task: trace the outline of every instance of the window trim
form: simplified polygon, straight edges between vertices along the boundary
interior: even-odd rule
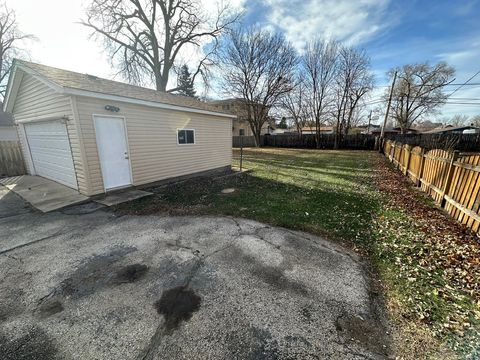
[[[181,146],[188,145],[196,145],[196,134],[195,129],[185,128],[177,128],[177,136],[176,134],[177,145]],[[178,132],[182,130],[189,131],[193,131],[193,133],[194,139],[193,137],[194,142],[192,143],[179,143],[179,139]]]

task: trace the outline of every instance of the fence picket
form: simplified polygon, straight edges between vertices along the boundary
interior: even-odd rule
[[[479,232],[480,224],[480,154],[462,154],[441,149],[434,149],[427,151],[422,147],[413,147],[389,140],[383,142],[384,155],[408,178],[434,199],[453,218],[476,232]]]
[[[473,209],[474,200],[477,194],[476,195],[475,189],[480,187],[480,184],[478,184],[478,180],[479,172],[475,171],[472,171],[472,177],[469,189],[467,190],[467,194],[471,195],[470,196],[466,196],[465,200],[463,204],[469,209]],[[466,225],[470,222],[470,218],[468,216],[464,216],[461,221]],[[474,156],[473,163],[475,166],[478,165],[480,158],[479,156]]]
[[[15,141],[0,141],[0,177],[15,176],[21,175],[25,174],[25,170],[23,157],[20,146],[19,142]]]

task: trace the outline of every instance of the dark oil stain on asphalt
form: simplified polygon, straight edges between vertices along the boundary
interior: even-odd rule
[[[288,278],[285,274],[285,264],[281,264],[284,266],[275,266],[267,265],[258,261],[258,260],[238,249],[233,249],[232,252],[234,257],[244,264],[248,265],[248,269],[254,276],[274,289],[278,291],[289,292],[304,296],[308,296],[310,292],[310,289],[302,283]]]
[[[64,310],[63,304],[58,300],[54,299],[48,299],[39,306],[38,311],[40,315],[41,318],[45,318],[61,312]]]
[[[96,255],[88,259],[72,273],[70,277],[64,280],[60,285],[59,292],[67,296],[78,299],[92,294],[98,289],[113,285],[120,283],[119,282],[114,274],[112,274],[112,266],[126,255],[137,250],[135,247],[118,247],[106,254]]]
[[[199,310],[201,303],[201,297],[197,295],[194,291],[183,286],[180,286],[164,291],[161,297],[154,305],[158,313],[159,314],[164,315],[165,321],[165,326],[167,331],[175,329],[179,326],[182,321],[186,321],[190,319],[195,311]]]
[[[0,333],[0,358],[3,360],[49,360],[57,358],[56,354],[57,352],[52,340],[41,328],[33,326],[24,335],[18,338],[12,338]]]
[[[129,253],[136,251],[136,247],[118,247],[105,254],[92,256],[85,261],[68,277],[64,280],[47,295],[40,299],[36,311],[40,318],[45,318],[58,313],[64,310],[63,303],[66,298],[79,299],[92,294],[96,291],[103,288],[134,282],[144,277],[149,268],[145,265],[137,263],[121,267],[116,263]]]
[[[124,267],[117,271],[116,278],[117,282],[122,283],[131,283],[136,281],[143,277],[147,273],[148,269],[146,265],[135,263],[137,264],[132,264]]]

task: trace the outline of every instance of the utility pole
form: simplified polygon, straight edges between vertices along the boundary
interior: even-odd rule
[[[379,152],[382,152],[384,135],[385,135],[385,129],[388,117],[390,111],[391,103],[393,95],[394,88],[397,76],[397,71],[395,71],[393,80],[392,85],[390,90],[389,101],[388,99],[387,109],[385,115],[383,126],[381,130],[380,140],[379,145]]]

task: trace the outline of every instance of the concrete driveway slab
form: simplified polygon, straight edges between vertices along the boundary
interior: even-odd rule
[[[321,238],[247,220],[224,217],[196,217],[118,216],[103,210],[82,215],[54,213],[44,214],[34,213],[2,219],[0,230],[21,243],[22,233],[33,241],[49,234],[49,238],[0,254],[0,351],[4,359],[316,359],[383,359],[389,356],[389,344],[382,312],[370,290],[369,280],[359,259],[354,253]]]
[[[54,211],[72,205],[82,203],[90,199],[77,191],[61,184],[38,176],[23,175],[22,176],[0,179],[0,183],[8,189],[14,192],[37,209],[43,212],[47,212]]]
[[[30,212],[30,207],[26,204],[14,193],[5,187],[0,184],[0,219]]]
[[[140,190],[136,189],[127,189],[129,190],[120,191],[108,194],[101,198],[95,200],[95,202],[108,206],[113,206],[118,205],[122,203],[134,200],[153,195],[153,193]]]

